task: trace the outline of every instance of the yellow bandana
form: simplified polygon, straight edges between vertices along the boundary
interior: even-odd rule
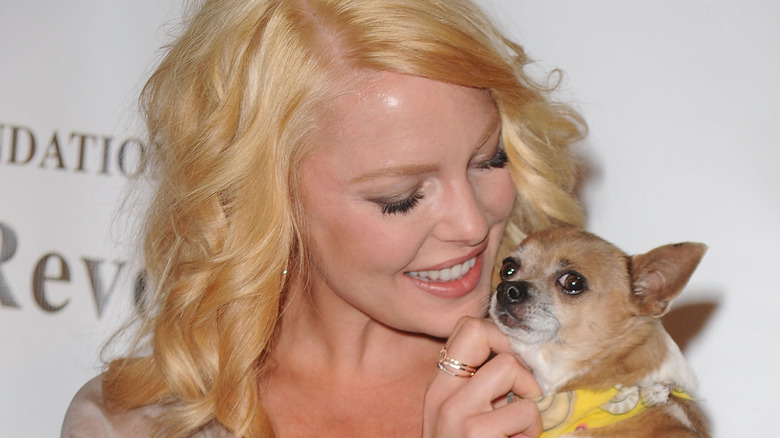
[[[577,390],[545,396],[536,401],[542,416],[544,431],[541,438],[554,438],[578,430],[592,429],[609,425],[637,415],[652,407],[666,403],[670,396],[691,400],[691,396],[671,383],[660,383],[645,387],[625,387],[617,386],[607,390],[596,391],[586,390]],[[510,393],[507,399],[512,402],[515,396]]]

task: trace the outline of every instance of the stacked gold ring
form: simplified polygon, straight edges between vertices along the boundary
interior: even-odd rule
[[[440,351],[437,363],[439,369],[444,372],[453,376],[468,378],[473,376],[478,369],[452,358],[448,357],[446,347],[443,347]]]

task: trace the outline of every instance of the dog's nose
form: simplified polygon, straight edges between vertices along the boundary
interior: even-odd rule
[[[528,296],[528,283],[524,281],[502,281],[497,288],[497,298],[499,303],[503,305],[509,305],[518,303],[526,300]]]

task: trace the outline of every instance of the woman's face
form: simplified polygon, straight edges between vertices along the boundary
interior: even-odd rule
[[[314,150],[303,163],[301,181],[302,204],[307,226],[306,243],[312,257],[310,295],[319,312],[347,323],[374,320],[398,330],[441,337],[447,337],[462,315],[483,316],[488,301],[492,268],[503,229],[512,208],[515,192],[500,139],[499,115],[487,92],[397,73],[374,73],[360,78],[354,92],[337,97],[313,135]]]

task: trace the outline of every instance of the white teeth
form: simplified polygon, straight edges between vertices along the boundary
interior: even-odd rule
[[[474,257],[461,264],[452,267],[434,271],[411,271],[407,273],[410,276],[417,279],[425,281],[435,281],[446,282],[456,280],[464,276],[476,263],[476,257]]]

